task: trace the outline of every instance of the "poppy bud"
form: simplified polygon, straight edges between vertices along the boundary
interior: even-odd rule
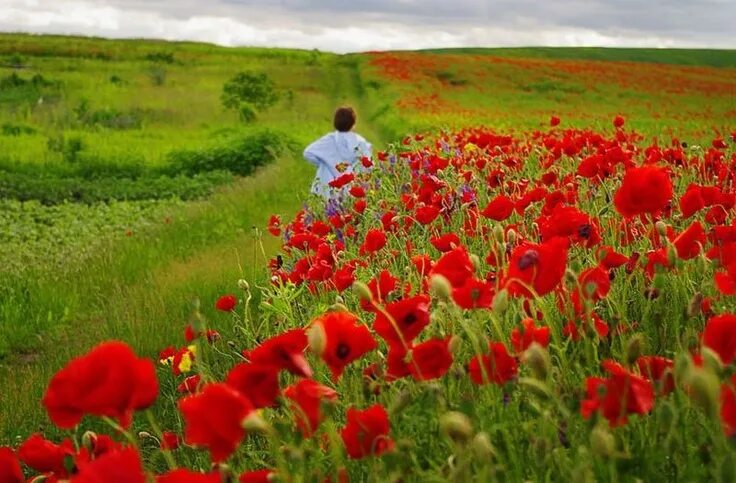
[[[148,438],[152,438],[152,435],[149,433],[145,431],[140,431],[138,434],[138,438],[141,440],[147,439]]]
[[[565,270],[565,277],[568,283],[577,283],[577,278],[578,280],[577,274],[572,270],[568,268],[568,269]]]
[[[667,257],[668,263],[670,266],[674,266],[676,264],[677,260],[677,253],[676,249],[673,245],[669,245],[667,248]]]
[[[454,411],[450,411],[442,415],[439,422],[441,432],[453,441],[457,443],[463,444],[470,440],[473,435],[473,428],[470,419],[463,413]]]
[[[328,311],[335,312],[343,312],[348,311],[348,308],[343,304],[335,303],[328,308]]]
[[[480,258],[475,254],[473,253],[469,255],[470,260],[473,266],[474,271],[478,272],[481,266]]]
[[[539,380],[532,378],[525,377],[521,377],[518,381],[519,384],[528,390],[537,397],[541,399],[549,399],[552,395],[550,390],[548,386],[543,382]]]
[[[312,324],[306,331],[307,334],[308,344],[312,352],[316,354],[323,354],[326,344],[326,335],[322,326],[322,324]]]
[[[599,423],[591,432],[590,439],[591,449],[593,453],[604,458],[609,458],[615,455],[615,438],[605,426]]]
[[[359,281],[355,281],[352,286],[354,292],[361,300],[370,301],[372,300],[372,294],[369,288],[365,283]]]
[[[720,386],[719,381],[715,374],[709,370],[693,366],[690,370],[686,378],[685,382],[689,389],[689,394],[692,400],[704,410],[708,416],[714,419],[719,417],[719,408]]]
[[[239,279],[237,283],[238,287],[242,290],[246,292],[250,292],[250,288],[248,282],[244,279]]]
[[[551,363],[548,351],[537,342],[532,342],[532,343],[523,354],[523,360],[531,369],[535,377],[540,380],[545,380],[547,377],[551,369]]]
[[[687,311],[687,315],[692,318],[692,317],[696,317],[701,314],[701,309],[703,298],[703,294],[699,292],[696,292],[691,299],[688,304]]]
[[[492,309],[496,315],[502,315],[508,308],[509,302],[508,297],[508,293],[506,289],[503,289],[496,293],[492,301]]]
[[[625,351],[625,358],[627,365],[634,364],[638,358],[642,355],[645,342],[644,337],[640,334],[635,334],[627,341]]]
[[[503,244],[505,240],[504,239],[505,236],[503,227],[499,224],[498,224],[494,227],[493,232],[494,238],[499,244]]]
[[[657,231],[660,235],[665,236],[667,235],[667,224],[660,220],[655,223],[655,227]]]
[[[411,393],[407,390],[402,390],[396,397],[391,405],[387,411],[391,414],[396,414],[402,411],[412,401],[412,397]]]
[[[704,366],[712,370],[714,373],[719,374],[722,370],[724,365],[721,358],[718,353],[706,346],[701,347],[701,355],[703,359]]]
[[[242,427],[248,432],[255,433],[266,434],[270,433],[272,429],[269,423],[262,417],[258,411],[254,411],[249,414],[245,418],[242,423]]]
[[[462,338],[456,335],[453,335],[450,339],[448,343],[448,351],[453,355],[457,354],[458,350],[459,350],[461,345],[462,345]]]
[[[480,432],[475,435],[471,444],[475,457],[482,461],[492,460],[496,454],[489,436],[486,432]]]
[[[451,296],[452,288],[449,281],[444,276],[437,274],[433,274],[430,280],[430,284],[431,292],[441,300],[449,300]]]
[[[81,439],[81,443],[84,448],[86,448],[91,454],[94,450],[95,442],[97,439],[97,434],[92,431],[87,430],[83,434]]]
[[[515,230],[511,229],[505,234],[508,240],[508,242],[512,245],[514,245],[517,239],[517,234]]]
[[[337,295],[335,298],[335,304],[343,304],[343,306],[345,302],[342,296],[341,295]]]
[[[228,340],[227,343],[228,347],[230,347],[232,349],[236,349],[237,347],[237,346],[236,342],[232,340]]]

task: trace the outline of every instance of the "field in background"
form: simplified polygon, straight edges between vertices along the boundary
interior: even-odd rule
[[[300,147],[329,128],[331,110],[342,101],[356,104],[361,115],[358,130],[380,147],[411,132],[485,123],[500,130],[527,130],[546,126],[552,113],[561,116],[563,125],[609,129],[612,116],[622,113],[630,126],[667,144],[671,133],[685,133],[691,143],[708,142],[718,131],[725,135],[736,121],[736,65],[734,52],[666,52],[657,58],[673,61],[669,64],[641,63],[642,53],[634,50],[520,49],[458,52],[390,53],[338,56],[313,52],[261,49],[228,49],[200,44],[1,35],[0,40],[0,80],[15,74],[28,83],[37,74],[44,80],[0,93],[0,162],[7,195],[0,203],[2,267],[0,274],[0,376],[4,388],[0,401],[0,443],[9,443],[47,423],[38,401],[50,376],[70,358],[102,339],[117,338],[130,342],[140,353],[150,355],[178,339],[197,296],[214,327],[230,338],[229,318],[215,315],[211,302],[241,277],[257,283],[266,275],[258,232],[272,212],[288,216],[301,206],[313,171],[300,158]],[[265,128],[283,134],[295,145],[279,152],[275,162],[246,178],[211,171],[198,176],[164,174],[172,152],[229,146]],[[245,125],[219,104],[222,85],[232,74],[249,69],[265,70],[275,81],[284,96],[253,125]],[[82,203],[73,196],[21,203],[8,187],[33,177],[48,180],[33,193],[46,193],[68,180],[99,189]],[[266,239],[264,250],[269,254],[278,248],[276,240]],[[19,265],[13,263],[21,254],[28,259]],[[82,147],[71,157],[69,145]]]

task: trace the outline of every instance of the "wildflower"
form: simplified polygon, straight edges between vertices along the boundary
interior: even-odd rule
[[[320,356],[330,369],[334,379],[338,379],[342,374],[346,366],[376,348],[377,344],[366,327],[358,322],[358,317],[349,312],[329,312],[318,317],[312,322],[313,330],[321,330],[324,335],[325,342],[323,350]]]
[[[620,365],[612,361],[608,360],[601,363],[608,374],[607,378],[595,377],[589,377],[586,381],[586,398],[581,405],[581,414],[587,419],[599,411],[609,422],[612,427],[626,424],[628,414],[647,414],[654,406],[654,393],[652,385],[649,381],[638,375],[629,372]]]
[[[215,304],[215,308],[220,311],[227,312],[231,312],[236,306],[238,301],[235,295],[230,294],[228,295],[224,295],[219,298],[218,299]]]
[[[347,412],[347,423],[340,433],[349,457],[353,459],[358,459],[368,456],[378,456],[393,449],[394,441],[389,437],[390,425],[387,412],[383,406],[377,404],[364,410],[358,410],[350,407]]]
[[[112,341],[100,344],[85,355],[72,360],[52,378],[43,399],[43,403],[53,423],[61,428],[70,429],[77,425],[85,414],[89,414],[117,419],[121,426],[126,427],[131,423],[133,411],[150,407],[158,396],[158,384],[153,363],[147,359],[139,359],[127,345],[121,342]]]
[[[333,402],[337,400],[338,395],[336,391],[326,386],[322,385],[311,379],[303,379],[297,383],[286,388],[283,395],[293,403],[292,410],[295,415],[297,426],[299,430],[305,438],[311,437],[317,429],[322,420],[321,407],[324,401]]]
[[[7,447],[0,447],[0,480],[4,483],[23,483],[26,481],[23,475],[19,462],[11,448]]]
[[[637,215],[645,214],[656,215],[664,209],[672,197],[673,191],[673,186],[669,176],[665,169],[653,166],[646,166],[629,169],[624,176],[623,181],[614,198],[614,203],[618,212],[625,217],[630,218]]]
[[[403,299],[386,305],[385,312],[381,311],[377,312],[373,328],[390,345],[400,345],[411,342],[429,323],[429,297],[425,295],[418,295],[413,297]]]
[[[530,288],[540,297],[555,289],[562,279],[567,265],[568,240],[558,237],[541,244],[535,244],[523,241],[511,254],[506,281],[507,287],[511,295],[520,295],[529,297],[533,295]]]
[[[550,331],[549,327],[536,327],[533,319],[527,318],[521,321],[522,328],[514,328],[511,332],[511,343],[517,353],[523,353],[534,341],[543,347],[547,347],[549,345],[550,337]]]
[[[258,363],[239,363],[230,370],[225,380],[225,383],[239,392],[249,400],[255,408],[271,407],[276,405],[276,400],[280,393],[279,381],[278,376],[279,372],[279,368],[275,366]]]
[[[468,367],[470,378],[474,383],[479,385],[491,383],[502,385],[516,377],[518,371],[518,367],[516,359],[509,355],[507,350],[504,344],[500,342],[489,342],[490,353],[488,355],[476,356],[471,360]]]
[[[304,329],[296,328],[285,332],[279,335],[270,338],[263,342],[255,348],[249,351],[243,351],[243,356],[252,363],[256,363],[267,366],[273,366],[279,369],[286,370],[295,375],[303,377],[311,377],[312,373],[311,369],[304,355],[306,349],[308,344],[307,337]]]
[[[720,357],[723,364],[728,365],[736,358],[736,315],[730,314],[723,314],[711,318],[707,321],[703,333],[703,344],[717,353]]]

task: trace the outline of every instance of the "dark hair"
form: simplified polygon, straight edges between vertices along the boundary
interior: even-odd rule
[[[351,130],[355,124],[357,116],[353,108],[348,106],[344,106],[338,108],[335,113],[333,122],[335,129],[341,132],[347,132]]]

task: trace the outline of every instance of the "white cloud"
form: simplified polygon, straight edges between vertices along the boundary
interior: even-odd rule
[[[365,9],[354,12],[339,9],[331,13],[327,10],[308,9],[302,4],[290,11],[271,5],[245,5],[232,0],[228,3],[213,3],[211,8],[201,2],[184,1],[173,7],[157,2],[132,2],[134,7],[92,0],[3,0],[0,9],[0,30],[93,35],[112,37],[151,37],[172,40],[198,40],[230,46],[239,45],[311,48],[340,52],[372,50],[470,46],[584,46],[728,47],[732,36],[727,32],[687,32],[625,29],[615,25],[593,28],[577,22],[564,22],[541,13],[537,17],[504,11],[504,18],[495,22],[487,16],[480,18],[459,17],[454,20],[440,16],[432,16],[423,11],[421,17],[402,11],[386,13]],[[415,7],[416,2],[405,0],[404,4],[390,8]],[[475,2],[464,0],[468,7]],[[488,11],[482,6],[475,5],[482,11]],[[563,18],[571,16],[568,11]]]

